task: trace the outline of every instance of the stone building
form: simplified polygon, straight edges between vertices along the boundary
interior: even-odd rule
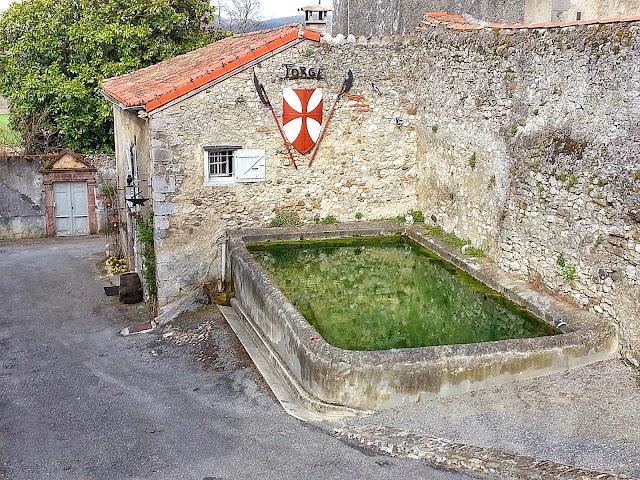
[[[129,209],[130,252],[136,248],[134,213],[144,216],[145,208],[152,207],[156,230],[158,300],[160,308],[186,294],[190,288],[221,277],[221,247],[227,229],[250,225],[263,225],[280,212],[295,212],[306,222],[332,215],[341,221],[389,217],[404,214],[415,205],[415,105],[409,82],[397,83],[384,72],[368,64],[366,52],[356,61],[342,55],[330,55],[317,32],[291,25],[280,28],[235,36],[123,77],[104,81],[103,91],[114,103],[116,150],[121,186],[129,175],[131,187],[125,187],[128,196],[138,195],[152,200],[147,207],[137,206]],[[361,95],[347,94],[337,99],[338,105],[310,167],[311,151],[304,155],[292,148],[289,153],[270,107],[264,105],[257,94],[253,74],[263,84],[279,123],[282,119],[284,90],[290,88],[322,91],[325,117],[350,69],[354,70],[354,92],[373,86],[388,93],[377,95],[375,107]],[[393,59],[388,67],[401,68]]]
[[[370,0],[335,0],[334,7],[333,33],[347,35],[352,34],[358,36],[363,35],[402,34],[412,32],[420,23],[425,12],[430,11],[444,11],[455,14],[463,14],[486,21],[500,23],[568,22],[576,19],[581,20],[601,18],[621,17],[640,14],[640,6],[636,0],[618,0],[614,1],[604,0],[393,0],[382,2],[374,2]]]
[[[225,233],[243,226],[264,226],[293,212],[305,223],[334,216],[339,222],[393,218],[414,209],[424,212],[426,219],[482,248],[501,268],[615,322],[620,327],[624,355],[635,363],[640,347],[640,225],[640,132],[637,120],[640,77],[640,16],[611,21],[576,21],[542,26],[498,23],[470,23],[460,15],[428,14],[415,34],[392,37],[324,36],[293,26],[237,36],[125,76],[103,82],[104,93],[113,101],[119,178],[129,198],[149,198],[144,207],[130,204],[127,230],[135,252],[135,215],[154,214],[157,264],[159,311],[204,283],[221,282]],[[274,117],[281,123],[290,88],[309,91],[323,89],[323,103],[299,121],[310,126],[319,109],[324,115],[312,136],[323,134],[308,153],[288,152]],[[268,95],[275,114],[260,101],[253,79],[254,72]],[[337,98],[350,69],[354,84],[346,94]]]

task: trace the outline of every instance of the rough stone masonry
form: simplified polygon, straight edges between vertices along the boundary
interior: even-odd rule
[[[325,37],[321,43],[305,42],[262,61],[255,69],[270,94],[277,99],[285,85],[283,65],[288,63],[322,67],[326,79],[311,86],[325,88],[327,103],[331,102],[348,68],[354,71],[355,85],[337,107],[312,168],[300,156],[297,170],[287,164],[287,154],[269,111],[258,101],[249,71],[241,71],[215,86],[152,114],[148,120],[156,236],[160,308],[184,295],[193,287],[221,276],[220,247],[228,229],[267,224],[277,210],[295,212],[307,223],[331,215],[342,221],[392,218],[413,209],[422,210],[429,220],[482,248],[501,267],[617,323],[622,334],[623,354],[633,363],[640,357],[639,295],[640,291],[640,197],[640,128],[638,123],[640,72],[638,18],[610,23],[568,24],[540,28],[504,25],[468,25],[460,18],[433,17],[413,35],[397,37]],[[267,153],[266,182],[230,186],[205,186],[203,180],[203,144],[241,144],[248,148],[264,148]],[[279,115],[282,106],[273,101]]]

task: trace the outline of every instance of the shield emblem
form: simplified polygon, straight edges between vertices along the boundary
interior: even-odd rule
[[[283,129],[287,139],[300,153],[304,154],[310,151],[318,140],[321,129],[323,105],[322,96],[322,89],[299,89],[285,88],[283,92]]]

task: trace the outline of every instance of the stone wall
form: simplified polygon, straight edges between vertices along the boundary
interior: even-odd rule
[[[140,258],[134,254],[137,249],[137,224],[136,219],[137,215],[147,216],[151,214],[150,209],[151,202],[147,202],[145,206],[133,206],[124,199],[132,197],[136,193],[145,198],[151,198],[151,155],[149,143],[148,120],[139,117],[137,111],[123,111],[114,106],[114,129],[118,140],[115,145],[115,155],[117,165],[115,171],[117,177],[116,184],[118,194],[117,207],[117,213],[121,222],[119,239],[117,239],[118,245],[113,247],[114,251],[120,248],[127,259],[129,265],[137,271],[141,271],[142,267]],[[137,190],[127,186],[127,177],[130,172],[127,151],[130,145],[135,145],[137,170],[136,181]]]
[[[221,247],[227,230],[268,224],[277,211],[296,212],[306,223],[333,215],[340,221],[392,218],[418,208],[432,222],[483,248],[499,267],[619,324],[626,356],[640,351],[639,296],[640,229],[639,224],[640,140],[638,94],[640,75],[638,23],[621,22],[540,29],[456,24],[456,29],[427,25],[416,36],[371,38],[327,38],[320,44],[306,41],[264,61],[256,69],[280,116],[283,86],[325,87],[325,116],[348,67],[354,71],[355,85],[338,104],[313,167],[308,167],[308,156],[296,155],[298,169],[292,168],[269,110],[258,102],[249,71],[244,71],[185,100],[154,112],[149,119],[160,307],[178,298],[198,284],[221,279]],[[218,187],[204,186],[204,144],[234,144],[267,150],[266,182]],[[282,81],[284,62],[322,67],[327,79],[319,84]]]
[[[101,192],[103,185],[117,185],[116,160],[114,154],[88,154],[83,156],[85,160],[89,162],[97,171],[95,176],[96,180],[96,217],[98,228],[98,232],[102,233],[106,232],[109,226],[111,212],[105,205],[103,201],[104,196]]]
[[[42,157],[18,156],[0,157],[0,239],[44,238],[47,234],[46,225],[46,207],[43,178],[40,168],[53,157],[51,155]],[[97,169],[96,176],[96,184],[98,193],[102,184],[116,182],[115,159],[113,155],[98,154],[100,155],[86,155],[84,158]],[[104,231],[105,221],[105,210],[102,202],[98,201],[96,212],[99,233]],[[98,200],[102,197],[98,194]]]
[[[485,21],[502,23],[533,22],[567,22],[575,20],[579,11],[582,20],[589,19],[620,17],[640,14],[640,6],[636,0],[472,0],[393,0],[382,2],[373,2],[369,0],[334,0],[333,34],[364,36],[387,34],[402,34],[412,32],[419,24],[426,13],[444,11],[456,14],[465,14]]]
[[[527,0],[532,3],[536,2],[544,4],[544,8],[537,12],[533,11],[530,13],[537,13],[537,15],[526,16],[524,20],[528,22],[549,21],[556,22],[558,21],[563,22],[576,20],[579,11],[581,19],[607,18],[634,15],[640,14],[640,6],[636,0],[545,0],[542,2],[539,0]]]
[[[0,157],[0,240],[11,239],[46,237],[46,210],[42,175],[38,171],[42,164],[38,159],[25,157]]]
[[[640,351],[640,269],[640,133],[638,100],[640,76],[638,23],[613,23],[544,29],[485,29],[467,32],[434,27],[425,29],[422,49],[424,82],[417,94],[420,99],[418,113],[425,120],[418,125],[419,205],[442,227],[484,248],[500,267],[618,323],[625,343],[625,355]]]
[[[392,0],[381,2],[373,2],[369,0],[334,0],[333,34],[364,36],[387,34],[401,34],[413,32],[427,12],[442,11],[460,14],[467,14],[483,20],[501,22],[524,22],[525,0]]]
[[[185,287],[220,277],[221,244],[228,228],[267,225],[277,211],[296,212],[304,222],[312,222],[331,215],[342,221],[374,219],[403,215],[415,206],[416,101],[411,73],[414,69],[418,44],[416,39],[406,38],[405,45],[376,43],[363,48],[352,43],[333,45],[306,41],[262,62],[256,72],[270,96],[278,116],[282,110],[282,91],[285,86],[305,88],[323,87],[326,116],[349,67],[353,70],[354,86],[339,102],[313,164],[309,167],[310,155],[295,154],[298,169],[292,166],[270,110],[259,102],[252,80],[252,71],[246,70],[184,101],[152,114],[150,121],[152,149],[155,222],[160,307],[182,295]],[[213,187],[204,185],[204,145],[238,144],[246,148],[266,149],[266,182]],[[321,67],[326,81],[283,81],[283,63]]]

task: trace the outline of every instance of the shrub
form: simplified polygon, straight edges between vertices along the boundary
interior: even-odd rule
[[[274,216],[269,223],[267,227],[294,227],[303,224],[297,212],[284,210],[276,210]]]
[[[424,223],[425,219],[424,213],[421,211],[413,210],[409,212],[409,215],[411,215],[414,221],[414,223]]]
[[[335,216],[331,215],[328,216],[323,218],[322,218],[319,223],[324,224],[337,224],[338,222],[337,218]]]

